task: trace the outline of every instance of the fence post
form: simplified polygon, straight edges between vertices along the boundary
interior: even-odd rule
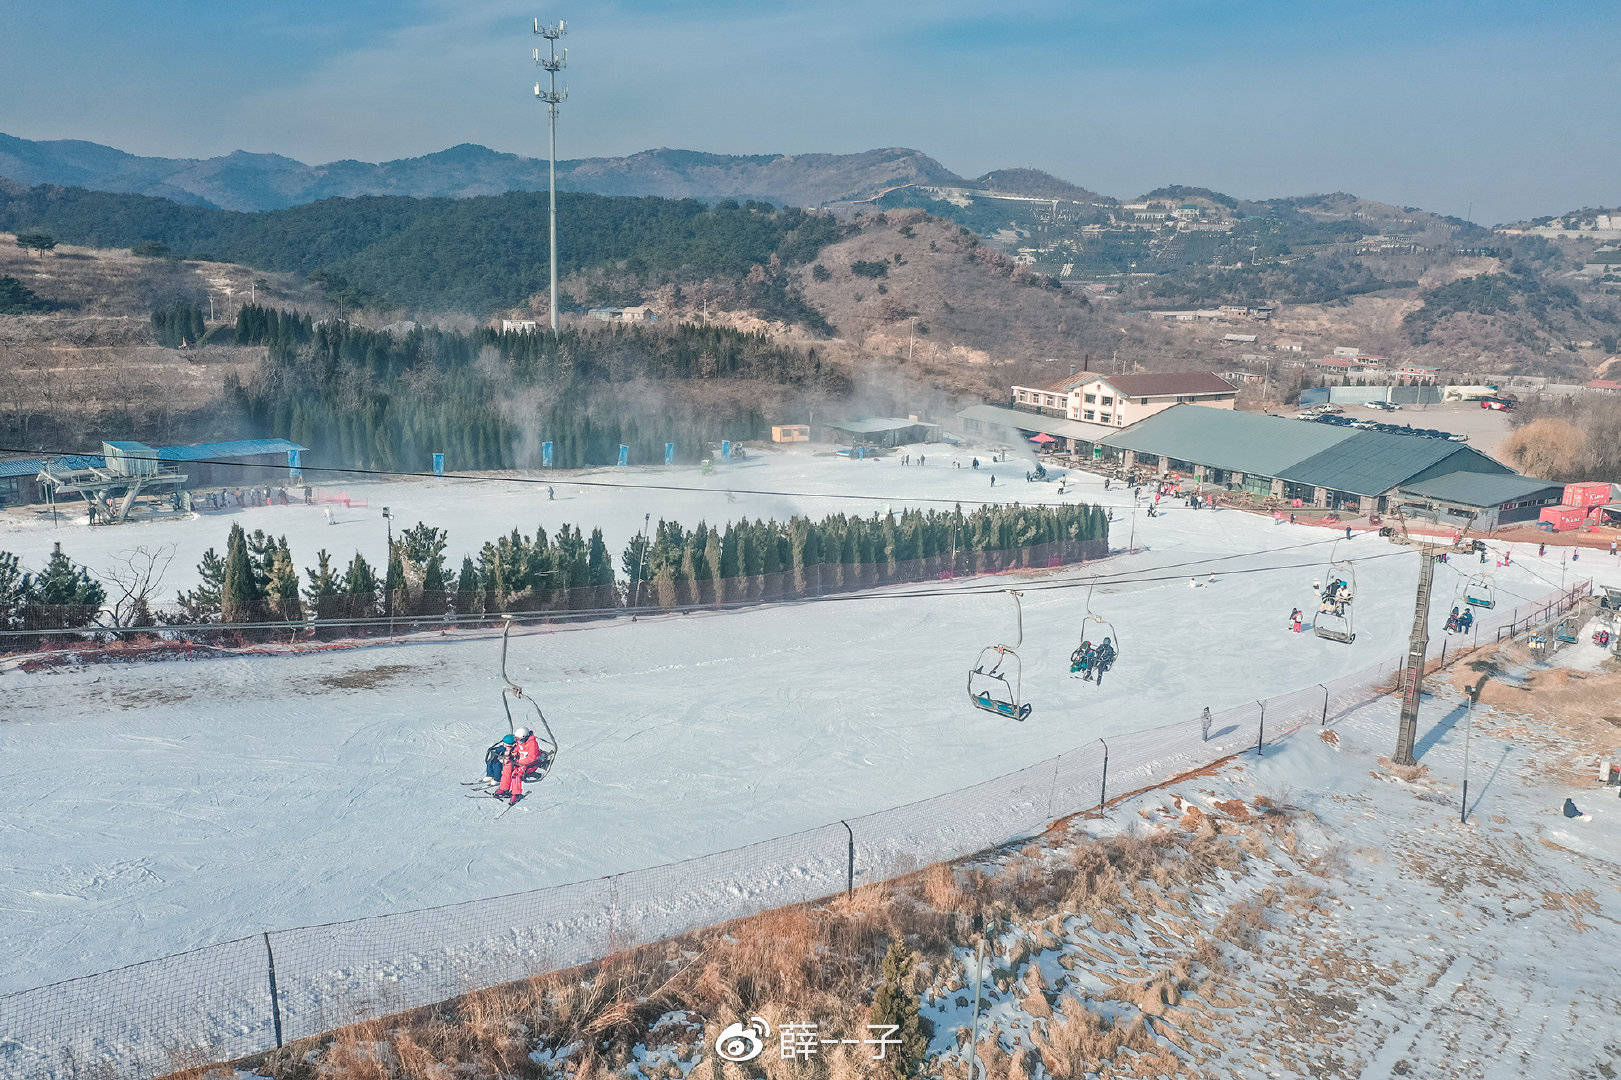
[[[1049,824],[1055,819],[1056,787],[1058,780],[1059,770],[1063,755],[1059,754],[1053,758],[1053,776],[1049,794],[1049,803],[1047,817]]]
[[[1109,752],[1106,740],[1100,737],[1098,740],[1104,747],[1104,753],[1102,767],[1102,777],[1100,791],[1100,799],[1099,808],[1101,809],[1106,805],[1107,779],[1107,775],[1109,756]]]
[[[847,899],[853,897],[853,882],[855,849],[853,831],[848,822],[841,819],[840,824],[846,828],[848,836],[847,847],[847,887],[846,891]]]
[[[1444,669],[1446,666],[1447,640],[1443,639],[1442,648],[1440,658],[1440,668]]]
[[[1326,723],[1330,694],[1325,684],[1319,684],[1319,686],[1324,692],[1320,726],[1326,726]]]
[[[269,994],[271,1000],[275,1042],[277,1048],[283,1047],[283,1029],[273,954],[268,931],[262,935],[267,957]]]
[[[1256,750],[1258,756],[1263,756],[1264,732],[1265,701],[1258,701],[1260,711],[1258,727],[1258,738]]]

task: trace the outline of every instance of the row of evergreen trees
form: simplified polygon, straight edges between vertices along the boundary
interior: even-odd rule
[[[153,330],[159,344],[171,348],[178,348],[184,345],[195,345],[201,341],[206,331],[206,309],[193,301],[179,300],[164,307],[156,309],[150,314]]]
[[[424,328],[400,336],[336,321],[312,325],[308,317],[249,304],[237,315],[237,342],[271,345],[269,362],[248,385],[228,381],[231,397],[260,434],[284,436],[311,448],[306,465],[420,469],[434,451],[443,451],[455,470],[482,470],[540,466],[544,441],[553,443],[553,466],[567,468],[613,465],[623,444],[636,464],[663,462],[665,443],[675,443],[678,462],[697,462],[720,439],[746,440],[767,438],[772,420],[750,402],[761,396],[702,394],[698,408],[672,409],[645,389],[648,382],[687,384],[732,378],[834,396],[849,391],[848,379],[812,349],[779,346],[765,336],[711,326],[637,327],[567,330],[559,335],[480,331],[471,335]]]
[[[210,547],[197,567],[199,584],[177,596],[178,610],[154,616],[144,595],[125,605],[124,625],[223,623],[492,615],[500,613],[594,611],[624,606],[675,608],[698,605],[798,598],[944,576],[1068,563],[1107,553],[1107,513],[1090,506],[1031,507],[1014,505],[950,510],[744,521],[714,527],[701,523],[692,530],[662,519],[649,537],[635,537],[621,552],[617,571],[599,528],[587,533],[571,524],[527,535],[517,529],[464,556],[456,572],[446,563],[448,533],[422,522],[397,535],[381,572],[357,551],[342,567],[323,549],[301,576],[285,538],[232,525],[223,554]],[[0,628],[78,628],[96,622],[107,591],[58,549],[38,576],[23,573],[15,556],[0,552]]]

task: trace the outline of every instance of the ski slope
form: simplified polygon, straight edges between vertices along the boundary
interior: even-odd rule
[[[1135,517],[1136,553],[1032,578],[1024,603],[1024,693],[1035,709],[1023,725],[969,707],[964,682],[978,649],[1014,637],[1014,605],[1003,593],[908,598],[905,586],[858,600],[537,629],[514,635],[510,669],[543,706],[562,747],[553,775],[510,814],[457,784],[481,773],[483,749],[507,729],[499,704],[498,641],[486,636],[417,640],[337,652],[0,673],[0,993],[275,928],[346,919],[534,888],[703,854],[970,785],[1108,734],[1168,723],[1347,673],[1399,652],[1409,625],[1418,554],[1364,534],[1335,544],[1330,531],[1241,513],[1169,507],[1160,518]],[[450,559],[511,528],[602,525],[616,553],[648,514],[687,521],[882,509],[885,503],[724,493],[725,486],[874,495],[898,509],[917,499],[992,497],[986,471],[957,470],[928,446],[926,469],[785,452],[706,478],[695,470],[599,471],[592,478],[713,486],[699,493],[559,488],[555,505],[538,488],[439,481],[348,486],[371,505],[340,526],[305,506],[252,509],[234,515],[246,527],[286,533],[301,567],[323,546],[345,559],[356,545],[380,562],[385,499],[403,526],[420,519],[450,528]],[[179,553],[169,587],[182,589],[201,549],[222,546],[226,521],[179,518],[97,530],[5,520],[0,544],[35,564],[54,540],[94,567],[133,545],[174,544]],[[1331,554],[1357,559],[1356,643],[1347,647],[1285,630],[1290,607],[1307,609]],[[1067,677],[1088,590],[1039,588],[1101,572],[1135,579],[1098,589],[1090,602],[1118,628],[1121,657],[1102,688]],[[1497,574],[1504,608],[1557,588],[1560,565],[1531,551]],[[1130,495],[1081,473],[1067,498],[1120,506],[1113,546],[1126,546]],[[1054,500],[1055,485],[1026,485],[1023,461],[1000,464],[995,497]],[[1462,577],[1438,567],[1436,633]],[[1588,556],[1574,570],[1621,581],[1609,557]]]

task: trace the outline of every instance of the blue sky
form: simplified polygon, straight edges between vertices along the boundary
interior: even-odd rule
[[[0,131],[31,138],[87,138],[146,155],[205,156],[242,148],[316,161],[405,157],[468,141],[529,155],[544,152],[542,117],[531,96],[530,17],[569,18],[570,90],[559,138],[563,157],[617,154],[661,146],[739,153],[850,151],[882,146],[915,146],[966,176],[1005,166],[1036,166],[1107,194],[1130,195],[1164,183],[1200,184],[1248,197],[1340,190],[1492,222],[1621,200],[1621,2],[1302,0],[1008,0],[994,4],[830,0],[800,4],[615,0],[544,10],[478,0],[167,2],[0,4]]]

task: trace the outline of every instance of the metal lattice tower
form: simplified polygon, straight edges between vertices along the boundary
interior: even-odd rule
[[[566,32],[565,20],[560,20],[556,25],[543,25],[537,17],[534,21],[534,33],[549,41],[547,54],[543,56],[539,47],[532,50],[535,63],[548,73],[548,83],[545,89],[538,81],[533,87],[537,98],[546,103],[549,123],[549,251],[550,265],[549,288],[549,325],[554,337],[558,330],[557,299],[557,229],[556,206],[556,129],[559,104],[569,96],[567,86],[560,93],[556,85],[556,73],[567,65],[567,49],[559,57],[555,44]]]

